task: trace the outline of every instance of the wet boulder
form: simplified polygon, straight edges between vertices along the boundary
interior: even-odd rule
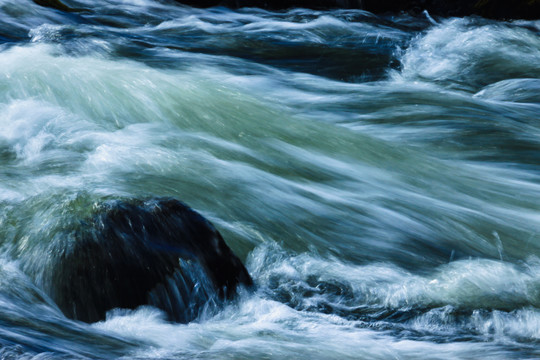
[[[234,296],[239,286],[252,286],[252,280],[239,258],[235,256],[213,225],[202,216],[181,202],[173,199],[156,199],[148,201],[122,200],[109,201],[99,204],[88,219],[82,220],[80,226],[61,241],[53,241],[47,256],[47,268],[39,282],[67,317],[87,322],[94,322],[105,319],[106,311],[116,308],[132,309],[145,304],[153,305],[165,311],[171,321],[188,322],[196,318],[203,310],[217,306],[221,302]]]

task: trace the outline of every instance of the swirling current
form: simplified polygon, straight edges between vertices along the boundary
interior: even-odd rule
[[[377,15],[359,10],[318,11],[302,9],[274,12],[253,8],[234,10],[224,8],[196,9],[166,0],[65,0],[72,12],[43,7],[29,0],[0,0],[0,359],[454,359],[539,359],[540,355],[540,21],[491,21],[479,17],[445,18],[399,14]],[[110,310],[106,320],[91,325],[67,319],[35,282],[25,264],[39,264],[51,255],[32,251],[41,242],[51,241],[103,198],[166,196],[181,199],[210,219],[236,254],[244,261],[257,287],[217,309],[209,309],[189,324],[170,324],[159,310],[145,305],[135,310]]]

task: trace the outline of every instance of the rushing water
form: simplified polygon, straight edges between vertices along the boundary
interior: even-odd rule
[[[28,0],[0,0],[0,359],[120,358],[191,359],[363,359],[540,358],[540,21],[496,22],[480,18],[382,17],[358,10],[269,12],[258,9],[194,9],[163,0],[65,0],[75,11],[67,12],[41,7]],[[147,198],[155,195],[180,198],[213,221],[231,248],[244,260],[258,288],[245,293],[219,311],[209,311],[188,325],[168,323],[157,309],[112,310],[106,321],[90,325],[66,319],[33,280],[32,266],[45,260],[35,244],[50,241],[98,200],[123,197]]]

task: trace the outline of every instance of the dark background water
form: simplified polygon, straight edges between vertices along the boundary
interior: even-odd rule
[[[495,21],[476,17],[458,18],[400,15],[377,15],[361,10],[326,10],[196,9],[169,1],[135,0],[65,1],[77,11],[69,12],[38,6],[32,1],[0,1],[0,241],[3,249],[0,270],[0,356],[7,358],[257,358],[384,358],[538,358],[540,331],[539,199],[540,27],[538,21]],[[113,310],[106,321],[91,326],[67,320],[37,285],[35,269],[45,262],[42,245],[75,228],[94,203],[110,198],[166,196],[180,198],[212,220],[229,245],[245,262],[259,289],[243,295],[220,311],[209,312],[189,325],[169,324],[158,310],[147,307],[133,311]]]

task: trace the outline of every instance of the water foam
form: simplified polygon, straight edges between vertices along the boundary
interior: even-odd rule
[[[513,78],[534,78],[540,76],[540,41],[536,33],[525,27],[508,26],[498,23],[468,18],[447,20],[431,29],[424,35],[418,37],[405,52],[401,60],[402,70],[398,76],[408,81],[430,81],[454,88],[475,92],[482,87],[500,81]]]

